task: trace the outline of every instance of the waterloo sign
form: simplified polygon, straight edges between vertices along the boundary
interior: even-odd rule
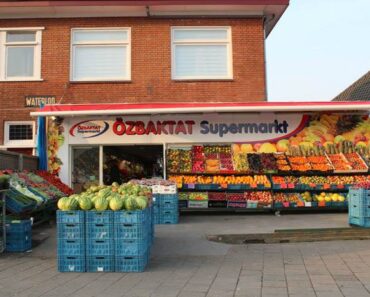
[[[162,116],[158,115],[148,116],[128,116],[90,119],[84,118],[71,118],[67,123],[69,126],[69,143],[74,144],[87,144],[85,143],[108,144],[139,143],[185,143],[208,142],[273,142],[283,138],[289,137],[297,133],[304,128],[307,123],[309,116],[302,114],[283,114],[263,113],[261,114],[204,114],[168,115]]]

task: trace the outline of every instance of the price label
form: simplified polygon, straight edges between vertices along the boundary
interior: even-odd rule
[[[290,189],[294,189],[295,187],[296,186],[292,183],[290,183],[286,186]]]
[[[342,184],[338,184],[337,187],[339,189],[344,189],[344,185]]]
[[[323,184],[323,189],[330,189],[330,184]]]
[[[195,184],[191,183],[192,184],[187,184],[187,188],[190,189],[195,189]]]
[[[226,189],[228,185],[226,184],[221,184],[221,186],[220,184],[221,188]]]
[[[282,189],[286,189],[287,188],[287,184],[286,183],[282,183],[281,186]]]
[[[252,189],[253,188],[257,188],[257,184],[255,183],[254,183],[250,185]]]
[[[310,183],[309,186],[311,188],[315,188],[316,186],[316,184],[314,183]]]
[[[288,206],[289,208],[289,202],[283,202],[283,204],[282,202],[283,206],[287,208]]]
[[[326,206],[325,201],[320,201],[319,203],[318,201],[318,206],[321,207],[325,207]]]

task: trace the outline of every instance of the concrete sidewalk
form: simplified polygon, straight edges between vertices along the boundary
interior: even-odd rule
[[[99,296],[114,297],[118,296],[137,297],[199,297],[302,296],[315,296],[322,297],[349,296],[353,297],[370,296],[370,241],[323,242],[294,244],[256,245],[243,245],[235,246],[209,242],[205,238],[206,234],[221,233],[271,232],[275,229],[307,227],[311,228],[346,227],[346,216],[341,214],[289,215],[279,217],[262,215],[232,216],[183,216],[179,225],[157,226],[156,239],[150,264],[145,273],[58,273],[56,269],[54,228],[42,230],[51,235],[49,239],[31,253],[23,255],[14,255],[8,254],[0,256],[0,296],[59,296],[74,296],[78,297]]]

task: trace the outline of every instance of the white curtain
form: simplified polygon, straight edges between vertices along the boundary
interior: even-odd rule
[[[100,79],[121,79],[127,76],[126,62],[127,54],[127,50],[126,46],[75,46],[74,51],[74,70],[74,79],[89,79],[93,78]]]
[[[34,47],[21,46],[17,47],[12,47],[8,46],[7,49],[7,69],[6,73],[7,77],[32,77],[34,74]]]
[[[178,77],[197,77],[201,76],[210,77],[223,77],[228,75],[227,50],[227,45],[175,45],[175,61],[176,65],[175,70],[175,75]]]

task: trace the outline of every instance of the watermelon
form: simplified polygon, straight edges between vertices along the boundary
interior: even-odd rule
[[[147,208],[148,205],[148,201],[146,197],[143,196],[139,196],[135,198],[135,200],[136,208],[142,210],[146,208]]]
[[[79,207],[83,210],[89,210],[92,208],[92,204],[91,200],[88,197],[84,196],[86,197],[81,197],[79,200]]]
[[[127,197],[124,201],[124,206],[126,210],[135,210],[136,206],[135,202],[135,198],[132,196]]]
[[[123,200],[117,197],[113,197],[109,202],[109,206],[111,210],[116,211],[121,210],[123,206]]]
[[[63,211],[67,211],[68,210],[67,208],[67,204],[69,200],[69,198],[68,197],[64,197],[59,199],[57,204],[58,208],[59,209]]]
[[[77,210],[79,205],[77,200],[74,198],[68,198],[68,201],[66,205],[67,210]]]
[[[105,199],[101,197],[97,197],[94,202],[95,208],[98,211],[103,211],[107,210],[108,206],[108,201]]]

